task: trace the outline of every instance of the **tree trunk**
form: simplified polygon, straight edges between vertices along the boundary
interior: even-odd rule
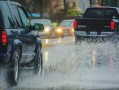
[[[92,0],[90,0],[90,8],[92,5]]]
[[[68,8],[68,6],[66,0],[63,0],[64,6],[64,14],[67,14]]]
[[[43,0],[39,0],[40,2],[40,10],[41,18],[43,18]]]

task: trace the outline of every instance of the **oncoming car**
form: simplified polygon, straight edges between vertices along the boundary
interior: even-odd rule
[[[68,19],[70,20],[62,20],[58,26],[57,25],[56,32],[63,32],[64,36],[65,35],[73,36],[74,34],[73,24],[74,20],[72,19]]]
[[[44,36],[47,38],[52,38],[53,28],[53,26],[51,20],[47,19],[34,19],[30,21],[32,22],[31,23],[33,26],[35,22],[36,23],[43,24],[44,26],[44,30],[43,31],[39,31],[39,34],[41,37]]]

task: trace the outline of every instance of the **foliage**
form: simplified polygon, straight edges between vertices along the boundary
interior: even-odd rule
[[[80,10],[76,8],[69,8],[67,14],[67,16],[78,16],[82,13],[81,10]]]
[[[60,9],[55,15],[51,15],[51,17],[50,18],[54,21],[58,20],[57,21],[59,22],[64,19],[72,19],[77,18],[80,14],[81,16],[83,12],[79,9],[73,8],[69,8],[66,14],[65,13],[65,9]]]

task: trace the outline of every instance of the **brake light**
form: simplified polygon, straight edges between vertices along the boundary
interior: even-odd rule
[[[110,24],[111,30],[114,30],[115,28],[115,22],[112,20]]]
[[[7,34],[6,31],[2,31],[2,44],[7,44],[8,40]]]
[[[78,25],[78,22],[75,20],[73,24],[74,29],[76,29]]]

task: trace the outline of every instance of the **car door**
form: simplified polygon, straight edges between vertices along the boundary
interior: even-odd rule
[[[27,40],[25,34],[26,34],[26,30],[24,28],[20,15],[16,4],[12,3],[10,3],[9,6],[10,9],[12,13],[11,13],[15,24],[15,28],[14,33],[12,30],[12,33],[16,34],[16,38],[20,40],[22,43],[22,58],[21,63],[24,63],[27,57],[27,49],[28,45],[27,44]]]
[[[27,51],[26,56],[27,54],[27,58],[26,62],[28,62],[32,60],[34,58],[35,54],[34,49],[35,51],[35,47],[36,43],[35,45],[36,41],[36,37],[37,33],[34,31],[30,29],[30,25],[31,27],[30,23],[29,18],[26,11],[25,10],[22,6],[18,6],[18,10],[21,18],[24,30],[24,32],[20,34],[21,38],[23,38],[27,46],[27,50],[25,51]]]

